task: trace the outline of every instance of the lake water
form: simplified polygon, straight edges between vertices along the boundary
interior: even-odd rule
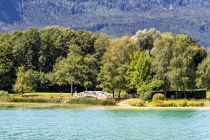
[[[0,110],[0,139],[3,140],[210,140],[210,110],[187,110],[189,111],[177,110],[169,111],[164,110],[160,111],[144,110],[113,110],[91,109],[60,109],[46,110]]]

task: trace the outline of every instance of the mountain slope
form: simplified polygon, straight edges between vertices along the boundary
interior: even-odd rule
[[[85,29],[97,32],[99,31],[106,32],[111,35],[118,36],[126,33],[133,34],[140,29],[149,28],[153,27],[163,32],[171,32],[176,33],[189,34],[204,46],[210,46],[210,38],[209,40],[210,32],[210,0],[0,0],[0,31],[9,31],[19,29],[24,29],[32,26],[40,28],[45,26],[56,25],[73,28],[74,29]]]

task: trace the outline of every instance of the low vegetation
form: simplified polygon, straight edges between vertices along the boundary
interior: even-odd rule
[[[141,107],[143,107],[145,102],[144,101],[143,99],[132,99],[128,101],[128,104],[132,106]]]
[[[130,99],[128,103],[130,103],[128,104],[132,106],[136,106],[143,107],[141,106],[150,107],[206,107],[204,106],[209,107],[210,105],[210,100],[208,99],[199,100],[191,99],[166,99],[164,95],[160,93],[158,93],[154,95],[152,101],[145,101],[142,99]]]
[[[81,104],[96,105],[114,105],[117,103],[115,101],[106,99],[100,100],[101,99],[89,98],[74,98],[70,99],[67,103],[72,104]]]
[[[164,95],[165,94],[158,93],[154,95],[152,100],[154,101],[152,102],[158,103],[164,101],[166,99]]]

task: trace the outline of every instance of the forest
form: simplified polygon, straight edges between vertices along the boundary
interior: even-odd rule
[[[27,93],[35,91],[40,92],[48,92],[52,91],[59,92],[69,92],[73,93],[88,90],[103,90],[116,95],[120,98],[121,91],[131,92],[135,92],[139,95],[147,95],[144,93],[149,93],[154,90],[168,90],[183,91],[195,89],[210,89],[210,53],[193,40],[190,36],[170,33],[162,33],[155,29],[138,30],[134,36],[124,35],[120,37],[111,37],[103,33],[95,33],[85,30],[74,30],[67,28],[54,26],[50,26],[42,29],[30,28],[26,30],[0,34],[0,90],[4,90],[13,93]]]

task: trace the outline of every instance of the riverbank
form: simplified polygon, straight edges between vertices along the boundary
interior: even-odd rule
[[[72,104],[54,103],[22,103],[4,102],[0,102],[0,109],[89,109],[114,110],[210,110],[210,106],[202,107],[161,107],[149,106],[143,107],[125,106],[119,105],[119,104],[111,106],[94,105],[82,104]]]
[[[64,94],[56,93],[31,93],[23,96],[19,94],[6,95],[0,96],[0,107],[1,109],[16,108],[24,109],[26,108],[33,109],[64,108],[87,108],[108,109],[142,109],[140,110],[147,109],[200,109],[210,109],[210,100],[204,99],[206,100],[183,100],[185,99],[177,100],[171,100],[173,99],[168,100],[164,100],[160,102],[156,103],[152,101],[143,101],[145,100],[135,98],[135,99],[114,100],[110,99],[106,99],[84,98],[72,98],[69,93]]]

